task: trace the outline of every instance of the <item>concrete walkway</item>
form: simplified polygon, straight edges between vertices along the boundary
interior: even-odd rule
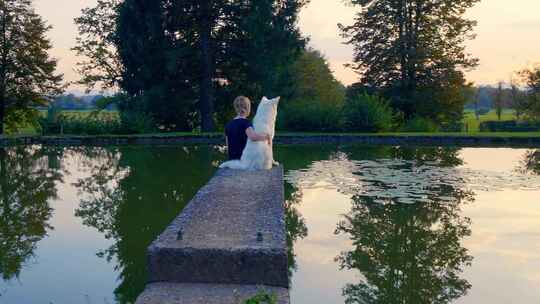
[[[153,242],[148,251],[149,285],[136,304],[171,303],[241,303],[261,291],[276,295],[279,303],[289,303],[288,289],[289,285],[285,226],[283,182],[283,169],[278,167],[268,171],[253,171],[219,170],[209,183],[200,190],[178,218]]]

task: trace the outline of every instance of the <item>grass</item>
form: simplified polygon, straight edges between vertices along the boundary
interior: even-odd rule
[[[489,121],[497,121],[499,120],[495,110],[493,110],[488,113],[484,115],[480,115],[477,121],[474,111],[470,110],[465,111],[464,123],[469,133],[479,132],[479,126],[482,122]],[[501,116],[501,121],[516,120],[515,111],[507,109],[504,109]]]

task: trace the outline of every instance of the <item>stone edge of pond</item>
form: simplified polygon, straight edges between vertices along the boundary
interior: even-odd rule
[[[352,143],[386,145],[408,145],[443,146],[490,147],[540,147],[540,136],[486,136],[464,135],[359,135],[331,135],[306,135],[277,135],[274,143],[281,144],[343,144]],[[35,145],[60,146],[93,146],[116,145],[166,145],[189,144],[224,144],[224,136],[215,134],[203,134],[201,135],[147,135],[91,136],[30,136],[0,137],[0,146]]]
[[[148,248],[147,267],[149,271],[149,282],[210,283],[255,284],[288,287],[288,267],[284,203],[284,167],[278,166],[271,170],[249,171],[222,169],[218,170],[208,183],[202,187],[184,209],[152,243]],[[177,238],[180,231],[181,239]],[[259,232],[261,239],[257,240]]]

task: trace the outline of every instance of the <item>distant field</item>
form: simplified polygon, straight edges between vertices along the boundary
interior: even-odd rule
[[[484,115],[480,115],[479,120],[477,120],[475,114],[473,110],[466,110],[465,113],[464,122],[469,133],[474,132],[479,132],[479,126],[481,122],[488,121],[497,121],[498,119],[497,115],[495,110],[493,110],[488,113]],[[504,109],[501,116],[501,121],[507,121],[516,119],[514,110]]]
[[[65,110],[60,113],[68,117],[79,118],[84,118],[90,116],[95,110]],[[34,135],[39,133],[33,125],[29,125],[21,129],[20,129],[17,135]],[[117,111],[102,110],[98,115],[102,116],[106,116],[114,118],[119,118]],[[43,117],[46,117],[47,113],[47,110],[41,110],[39,114]]]

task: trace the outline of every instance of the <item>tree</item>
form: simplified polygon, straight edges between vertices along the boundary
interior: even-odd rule
[[[166,130],[190,130],[194,127],[195,121],[197,87],[194,72],[199,70],[199,60],[193,52],[196,34],[191,22],[182,31],[173,26],[179,22],[189,21],[190,16],[178,11],[174,11],[174,7],[165,10],[166,6],[164,1],[125,0],[119,7],[116,35],[116,41],[118,53],[123,66],[123,71],[120,84],[121,88],[127,93],[128,97],[121,110],[149,115],[155,120],[156,124]]]
[[[215,119],[229,108],[234,95],[242,94],[258,97],[264,94],[289,96],[293,89],[290,67],[304,49],[305,41],[301,36],[297,25],[298,13],[307,0],[228,1],[224,0],[186,1],[175,0],[171,1],[116,0],[112,2],[100,0],[95,8],[83,10],[83,16],[77,19],[80,35],[75,51],[91,60],[80,63],[80,70],[83,76],[81,83],[92,85],[100,83],[113,87],[115,83],[128,95],[121,109],[152,115],[158,125],[168,130],[191,130],[200,124],[203,131],[213,131]],[[227,100],[226,104],[215,100]]]
[[[503,107],[503,96],[504,92],[502,86],[502,82],[499,82],[498,85],[497,89],[495,93],[494,101],[494,105],[499,122],[501,119]]]
[[[334,76],[325,57],[319,51],[312,49],[307,49],[302,54],[291,66],[291,78],[294,85],[291,95],[281,108],[278,121],[280,128],[291,131],[323,131],[338,130],[340,127],[340,116],[345,100],[345,88]]]
[[[76,39],[76,46],[71,49],[79,56],[85,58],[77,64],[78,68],[77,71],[83,77],[76,83],[86,86],[88,91],[98,86],[102,89],[108,89],[119,88],[123,69],[123,66],[117,50],[116,22],[118,17],[118,11],[122,0],[98,0],[96,6],[83,9],[80,17],[75,18],[75,23],[78,27],[78,36]]]
[[[475,22],[464,17],[465,11],[480,0],[414,0],[406,1],[384,0],[348,0],[350,4],[360,6],[361,10],[356,16],[354,24],[347,26],[339,25],[346,43],[354,46],[354,63],[350,66],[359,73],[361,83],[367,86],[379,89],[392,98],[393,106],[403,112],[408,119],[416,115],[426,116],[436,121],[455,119],[462,114],[464,100],[461,89],[465,84],[463,70],[475,67],[478,61],[465,52],[464,41],[473,37],[472,32]]]
[[[536,67],[529,69],[524,70],[520,73],[523,79],[526,88],[527,108],[525,111],[527,118],[531,120],[540,121],[540,66],[536,66]]]
[[[527,98],[514,79],[512,79],[510,83],[511,86],[510,91],[510,97],[511,107],[515,110],[516,120],[520,120],[524,112],[526,111],[527,107]]]
[[[287,98],[291,96],[294,90],[291,67],[302,54],[305,48],[306,40],[302,36],[298,27],[298,15],[300,11],[308,2],[307,0],[252,0],[248,1],[241,1],[230,10],[225,17],[229,24],[224,28],[222,41],[227,42],[226,47],[227,56],[231,59],[224,63],[224,71],[226,79],[230,81],[231,89],[236,92],[243,92],[249,96],[261,97],[262,95],[275,96],[280,95]]]
[[[57,61],[49,56],[48,52],[52,46],[46,35],[47,31],[52,27],[46,25],[40,16],[35,13],[30,0],[5,0],[0,2],[0,135],[4,133],[4,124],[11,130],[16,130],[18,126],[34,122],[37,118],[38,113],[34,106],[45,105],[50,97],[60,94],[62,89],[60,84],[64,76],[55,73]]]
[[[214,121],[213,117],[214,107],[214,87],[213,80],[215,76],[214,50],[213,46],[212,35],[214,29],[217,25],[218,18],[215,13],[214,3],[220,1],[206,0],[198,0],[200,13],[198,17],[200,56],[201,67],[200,82],[200,94],[199,99],[201,119],[201,127],[202,131],[214,131]]]

